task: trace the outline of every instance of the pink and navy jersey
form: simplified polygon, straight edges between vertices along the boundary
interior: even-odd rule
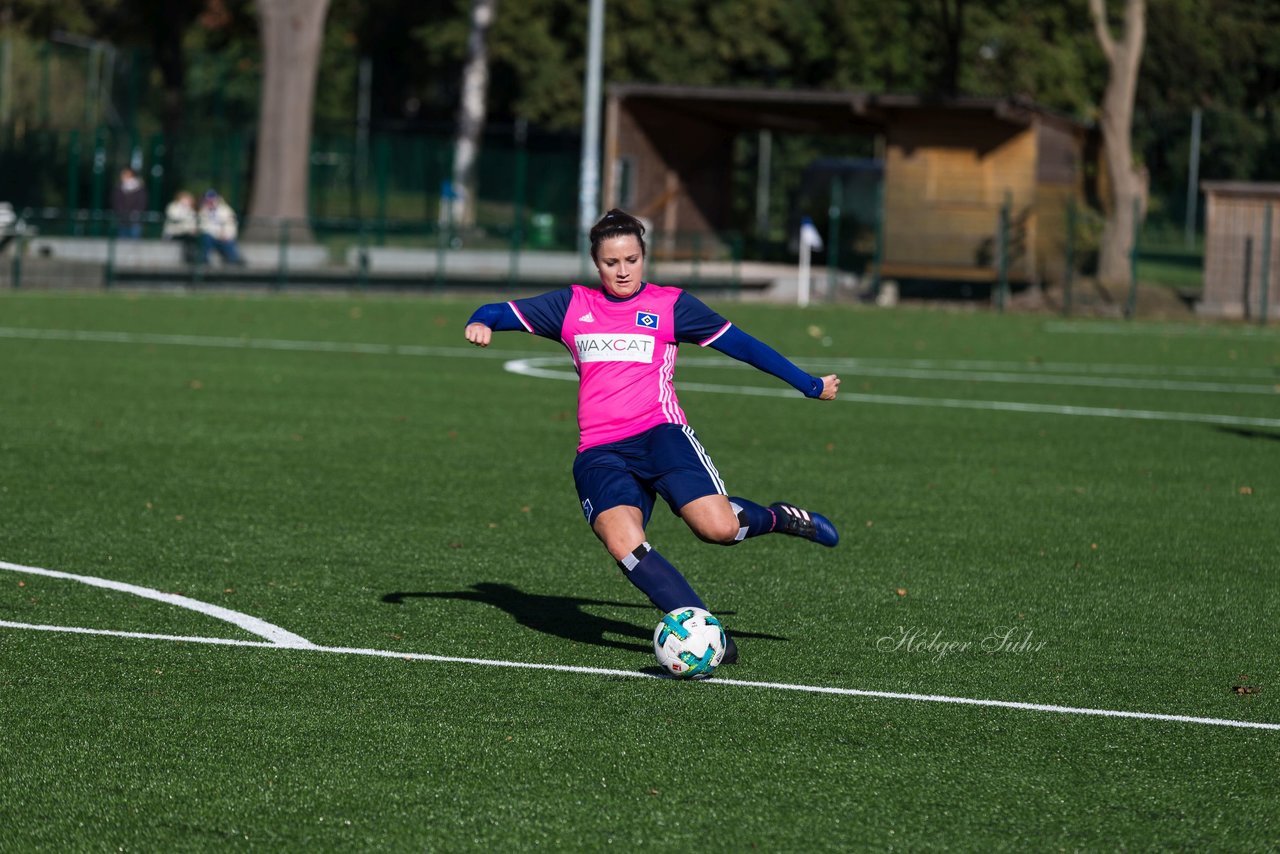
[[[680,342],[709,346],[782,379],[809,398],[820,397],[824,381],[805,372],[771,348],[740,330],[690,294],[678,288],[645,284],[632,296],[621,300],[595,288],[574,285],[534,297],[479,307],[470,319],[497,331],[522,330],[560,342],[569,350],[580,378],[578,416],[580,431],[579,451],[635,436],[661,424],[687,424],[673,387],[677,348]]]
[[[706,346],[725,333],[732,324],[681,289],[645,283],[632,297],[620,301],[597,289],[576,285],[540,296],[508,303],[527,332],[558,340],[568,349],[580,378],[578,408],[580,435],[579,450],[631,437],[662,423],[687,424],[675,392],[674,379],[678,345],[681,341]]]

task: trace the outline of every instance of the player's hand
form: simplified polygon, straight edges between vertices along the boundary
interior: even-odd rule
[[[840,380],[837,375],[832,374],[822,377],[823,389],[819,397],[822,400],[833,400],[836,398],[840,384]]]
[[[490,327],[478,322],[469,324],[465,329],[465,336],[468,341],[479,347],[487,347],[491,340],[492,331]]]

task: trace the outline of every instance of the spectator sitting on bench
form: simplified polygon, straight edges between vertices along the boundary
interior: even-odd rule
[[[203,264],[208,262],[210,249],[217,251],[226,265],[244,266],[245,262],[239,251],[237,244],[238,225],[236,215],[230,206],[211,188],[204,195],[198,218],[200,234],[200,253],[199,262]]]
[[[182,258],[185,263],[192,264],[199,262],[199,227],[194,197],[189,191],[179,191],[165,209],[165,219],[162,234],[165,239],[179,241],[182,245]]]

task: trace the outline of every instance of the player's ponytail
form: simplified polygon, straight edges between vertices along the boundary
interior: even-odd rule
[[[597,259],[598,246],[605,240],[616,237],[629,235],[636,238],[640,246],[642,257],[645,253],[646,249],[643,237],[646,229],[643,223],[637,218],[619,209],[615,208],[606,213],[590,230],[591,252],[593,260]]]

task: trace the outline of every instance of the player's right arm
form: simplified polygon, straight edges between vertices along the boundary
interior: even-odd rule
[[[474,311],[464,330],[465,339],[479,347],[488,347],[494,331],[524,331],[547,338],[558,339],[572,293],[571,289],[567,288],[525,299],[483,305]]]

